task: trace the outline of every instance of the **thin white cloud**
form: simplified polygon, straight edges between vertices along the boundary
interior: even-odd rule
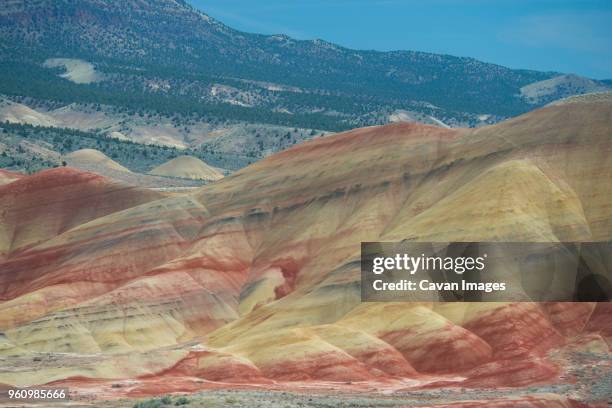
[[[561,13],[529,16],[523,17],[514,22],[511,26],[507,26],[502,29],[499,36],[502,41],[512,44],[518,44],[523,46],[543,48],[547,47],[595,53],[611,53],[612,30],[609,25],[612,20],[612,13],[608,12],[597,13],[593,12],[574,13]]]

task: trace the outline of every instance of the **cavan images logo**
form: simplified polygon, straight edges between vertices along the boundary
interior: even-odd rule
[[[362,301],[598,301],[609,301],[612,297],[612,262],[604,254],[612,248],[611,242],[567,243],[515,243],[481,242],[428,243],[416,242],[362,242],[361,269],[361,287]]]

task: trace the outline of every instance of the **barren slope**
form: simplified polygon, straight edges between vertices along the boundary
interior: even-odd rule
[[[2,169],[0,169],[0,186],[10,183],[23,177],[23,174],[18,173],[9,171]]]
[[[74,151],[66,156],[69,165],[90,171],[97,166],[118,171],[128,172],[131,171],[108,157],[103,153],[94,149],[80,149],[82,150]]]
[[[150,174],[162,176],[204,180],[214,181],[223,178],[223,175],[218,171],[202,161],[202,160],[192,156],[179,156],[157,167],[150,171]]]
[[[454,384],[463,387],[526,386],[561,382],[568,369],[566,360],[550,359],[551,350],[594,350],[609,359],[612,336],[611,304],[459,303],[359,303],[359,242],[376,240],[475,241],[595,241],[612,239],[612,101],[607,97],[551,106],[494,126],[471,130],[454,130],[411,124],[366,128],[311,141],[274,155],[192,194],[123,206],[126,210],[99,212],[87,217],[61,206],[36,210],[36,230],[52,231],[17,240],[21,249],[0,264],[2,286],[0,354],[27,357],[34,353],[70,352],[83,357],[54,364],[16,364],[0,371],[0,383],[26,385],[58,380],[78,389],[83,377],[100,378],[99,387],[108,387],[107,379],[137,377],[138,381],[115,393],[138,395],[206,387],[196,380],[268,384],[272,381],[364,381],[382,383],[398,381],[405,390],[436,382],[432,387]],[[21,214],[9,223],[13,231],[30,231],[33,216]],[[91,206],[117,204],[108,192],[101,196],[91,195]],[[28,195],[38,175],[11,183],[4,189],[20,184]],[[58,180],[47,180],[45,186],[66,184],[64,177],[76,176],[57,172]],[[16,247],[14,233],[10,237],[8,248]],[[66,229],[55,224],[60,213]]]

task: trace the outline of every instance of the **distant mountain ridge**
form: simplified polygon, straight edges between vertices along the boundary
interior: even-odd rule
[[[519,114],[550,101],[571,95],[577,89],[556,86],[543,101],[526,96],[520,91],[531,84],[557,77],[559,73],[512,69],[467,58],[411,51],[380,52],[351,50],[322,40],[302,41],[283,35],[263,35],[240,32],[229,27],[182,1],[168,0],[39,0],[35,1],[11,0],[0,5],[0,54],[5,62],[0,67],[5,75],[0,85],[0,92],[8,95],[21,93],[39,98],[94,102],[190,112],[203,103],[224,106],[220,116],[245,117],[247,121],[304,125],[310,123],[319,128],[333,130],[383,123],[398,109],[431,116],[451,126],[476,126]],[[54,58],[81,59],[94,64],[107,80],[87,87],[79,87],[57,78],[57,72],[41,67],[45,61]],[[19,84],[24,68],[33,80]],[[596,87],[608,89],[611,85],[603,81],[593,81]],[[220,84],[227,92],[213,92]],[[53,80],[54,90],[47,89]]]

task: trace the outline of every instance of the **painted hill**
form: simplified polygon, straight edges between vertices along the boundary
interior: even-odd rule
[[[111,159],[103,153],[94,149],[81,149],[68,154],[65,158],[68,164],[75,167],[100,173],[99,167],[112,170],[126,172],[130,172],[130,170]]]
[[[20,173],[13,172],[2,169],[0,169],[0,186],[11,183],[12,182],[21,178],[25,176],[24,175]]]
[[[41,243],[66,231],[100,217],[149,201],[161,198],[162,194],[112,182],[98,175],[69,168],[59,168],[43,171],[31,176],[22,177],[8,184],[0,186],[0,255],[10,254]],[[0,279],[5,279],[7,275],[3,274]]]
[[[496,405],[472,402],[464,406],[546,406],[553,386],[560,390],[554,406],[576,406],[569,398],[589,401],[608,398],[610,390],[595,378],[610,376],[610,368],[597,362],[611,359],[612,325],[610,303],[360,303],[359,242],[372,240],[481,241],[592,241],[612,239],[612,122],[612,101],[609,95],[550,106],[493,126],[476,129],[450,129],[403,123],[362,129],[317,139],[273,155],[192,194],[155,199],[139,192],[97,189],[100,195],[77,193],[75,197],[90,197],[87,206],[75,198],[73,207],[43,203],[31,209],[25,204],[56,196],[40,193],[39,174],[9,184],[17,213],[3,222],[13,231],[46,231],[17,245],[7,233],[8,248],[21,247],[0,264],[0,355],[4,355],[0,383],[23,386],[50,382],[109,396],[138,396],[241,384],[307,390],[421,393],[428,402],[461,388],[461,399],[496,399]],[[43,186],[61,191],[76,174],[57,171]],[[133,204],[113,197],[128,192],[137,198]],[[85,213],[100,204],[106,211]]]
[[[0,122],[5,122],[17,124],[29,124],[35,126],[39,126],[50,127],[59,126],[60,122],[51,116],[30,108],[24,104],[16,103],[2,99],[0,102]]]
[[[223,175],[219,171],[208,165],[198,158],[191,156],[179,156],[153,169],[149,173],[153,175],[191,179],[197,179],[213,181],[223,178]]]

